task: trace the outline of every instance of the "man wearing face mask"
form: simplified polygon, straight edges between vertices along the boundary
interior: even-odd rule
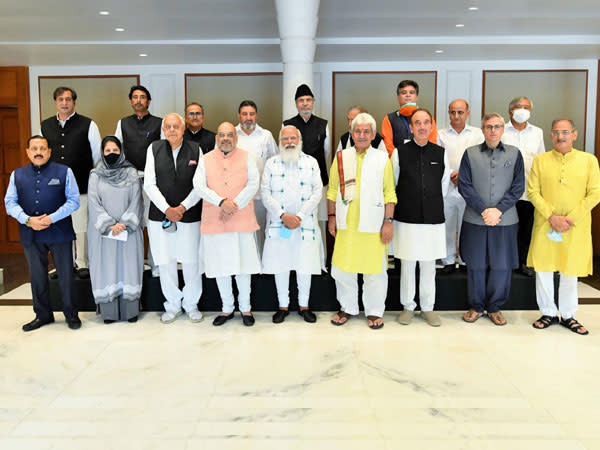
[[[533,104],[527,97],[515,97],[509,104],[508,108],[510,119],[505,125],[505,131],[501,142],[518,147],[524,159],[525,179],[526,184],[535,156],[545,152],[543,133],[542,129],[533,125],[528,122]],[[526,261],[532,234],[534,215],[534,207],[528,199],[527,189],[516,205],[519,220],[518,235],[519,270],[522,274],[532,277],[534,273],[533,269],[527,266]]]
[[[274,274],[279,302],[279,309],[273,317],[273,323],[281,323],[289,313],[289,285],[290,271],[295,270],[298,287],[299,313],[305,321],[311,323],[316,321],[316,315],[309,310],[309,298],[312,275],[318,275],[325,269],[323,245],[316,215],[318,205],[322,195],[322,183],[317,162],[314,158],[302,152],[302,144],[300,132],[294,126],[285,126],[280,133],[280,153],[268,160],[264,170],[261,186],[263,202],[268,211],[269,225],[266,231],[266,240],[263,255],[263,273]]]
[[[48,253],[51,253],[58,275],[65,318],[70,329],[77,329],[82,326],[72,296],[72,256],[72,245],[75,235],[72,224],[71,215],[80,205],[78,186],[72,170],[68,166],[50,161],[51,150],[46,139],[38,134],[28,139],[26,152],[31,163],[12,172],[5,196],[5,205],[7,213],[19,222],[19,234],[29,266],[33,306],[36,318],[22,327],[25,332],[32,331],[55,321],[50,304],[48,275]]]
[[[240,103],[238,110],[239,123],[236,127],[236,132],[238,139],[238,147],[247,151],[255,158],[259,172],[262,176],[263,169],[267,159],[277,154],[278,149],[277,145],[270,131],[260,127],[257,123],[258,112],[256,103],[251,100],[245,100]],[[261,201],[261,195],[259,190],[254,199],[254,204],[255,214],[260,228],[256,234],[259,253],[262,253],[265,238],[266,220],[266,211],[265,207]]]
[[[382,121],[381,132],[390,158],[395,150],[413,137],[409,123],[409,119],[412,113],[418,108],[417,104],[419,91],[419,86],[417,82],[412,80],[402,80],[397,87],[397,97],[399,109],[386,115]],[[431,133],[428,138],[431,143],[437,143],[437,127],[434,119]]]
[[[245,150],[237,147],[238,138],[233,124],[224,121],[218,128],[216,139],[216,148],[205,155],[200,162],[194,181],[194,188],[204,200],[202,212],[201,230],[202,236],[201,253],[208,278],[215,278],[222,300],[222,313],[213,320],[213,326],[221,326],[234,317],[234,297],[232,287],[232,276],[234,276],[239,294],[238,301],[243,323],[246,327],[254,325],[255,321],[251,311],[250,295],[251,291],[251,275],[260,272],[261,268],[254,232],[259,228],[254,212],[254,198],[259,187],[259,173],[255,159]]]
[[[161,289],[166,300],[164,304],[165,312],[161,317],[162,323],[172,323],[182,312],[182,306],[192,323],[202,321],[202,315],[197,306],[202,293],[202,263],[199,256],[200,238],[199,222],[201,217],[200,197],[193,187],[193,179],[202,156],[198,143],[184,139],[185,121],[178,113],[170,113],[164,117],[162,129],[166,139],[155,141],[148,147],[144,177],[144,189],[152,202],[149,210],[148,232],[150,244],[155,262],[159,267]],[[184,289],[179,289],[178,263],[181,263],[184,281]]]

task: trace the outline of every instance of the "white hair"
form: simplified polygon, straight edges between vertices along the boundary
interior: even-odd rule
[[[291,128],[291,129],[295,130],[299,140],[299,142],[302,142],[302,137],[301,133],[298,128],[292,125],[286,125],[280,130],[278,138],[278,141],[281,141],[281,137],[282,133],[285,129]]]
[[[355,126],[360,125],[370,125],[373,132],[376,133],[377,125],[375,119],[368,113],[359,113],[353,120],[351,126],[351,132],[355,131],[354,130]]]
[[[169,116],[171,115],[175,115],[180,121],[183,127],[185,128],[185,121],[183,117],[179,114],[175,112],[171,113],[166,114],[162,121],[161,125],[161,129],[164,128],[165,119]]]

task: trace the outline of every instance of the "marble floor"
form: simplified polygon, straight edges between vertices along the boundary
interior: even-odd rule
[[[412,449],[600,449],[600,305],[582,305],[577,317],[592,331],[588,337],[577,336],[559,325],[540,332],[529,325],[539,314],[535,312],[506,311],[508,326],[496,327],[485,317],[471,325],[461,322],[459,313],[442,313],[443,326],[434,330],[418,317],[409,327],[397,324],[394,313],[386,313],[386,326],[380,331],[369,330],[362,316],[339,328],[329,325],[330,313],[320,313],[317,324],[306,324],[294,313],[282,325],[272,325],[269,314],[259,313],[254,328],[243,328],[239,317],[220,328],[211,326],[212,314],[196,325],[181,317],[171,325],[160,324],[157,313],[145,313],[137,324],[119,323],[105,325],[92,313],[82,313],[83,327],[78,331],[70,331],[59,314],[58,322],[31,333],[22,333],[20,326],[32,318],[31,306],[0,306],[0,449],[170,449]]]

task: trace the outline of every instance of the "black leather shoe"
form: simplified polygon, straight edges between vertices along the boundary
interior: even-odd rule
[[[234,313],[232,312],[231,314],[227,315],[217,315],[213,321],[213,325],[216,326],[220,326],[222,325],[234,317]]]
[[[80,268],[76,270],[77,276],[81,279],[88,279],[90,276],[89,269],[85,268]]]
[[[77,317],[75,317],[71,319],[66,319],[67,324],[70,329],[75,330],[80,329],[82,324],[80,319]]]
[[[135,316],[128,319],[129,324],[130,323],[134,323],[137,322],[138,318],[138,316]]]
[[[450,274],[454,272],[456,268],[455,269],[455,264],[448,264],[450,265],[446,265],[442,268],[438,270],[438,273],[442,275],[446,275]]]
[[[49,272],[49,277],[51,280],[55,280],[58,279],[58,274],[56,270],[54,271],[50,273]]]
[[[289,311],[287,310],[283,310],[279,309],[273,316],[272,319],[273,323],[282,323],[285,319],[285,317],[289,315]]]
[[[107,319],[106,318],[103,322],[105,323],[103,324],[110,324],[115,322],[115,320]]]
[[[250,327],[248,326],[253,326],[255,322],[255,319],[253,315],[242,315],[242,320],[244,325]]]
[[[315,323],[317,319],[315,314],[311,311],[308,309],[303,309],[305,310],[300,310],[299,309],[298,314],[303,317],[304,321],[310,323]]]
[[[43,326],[54,322],[54,318],[52,317],[48,319],[44,320],[41,320],[36,317],[35,319],[30,322],[23,325],[21,329],[25,332],[33,331]]]

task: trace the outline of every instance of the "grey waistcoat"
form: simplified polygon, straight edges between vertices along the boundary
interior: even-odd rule
[[[471,167],[471,175],[473,187],[487,208],[495,207],[512,185],[515,165],[519,152],[519,148],[509,145],[503,144],[504,150],[497,149],[493,151],[488,150],[482,151],[480,145],[473,146],[466,149]],[[506,226],[518,223],[517,207],[513,206],[502,214],[502,219],[498,226]],[[485,225],[483,217],[467,205],[464,212],[463,220],[469,223],[479,225]]]

